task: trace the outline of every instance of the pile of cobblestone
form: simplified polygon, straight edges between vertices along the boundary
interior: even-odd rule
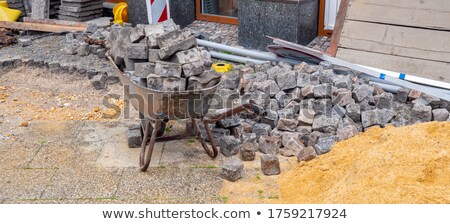
[[[17,36],[18,40],[18,44],[0,49],[0,75],[5,74],[8,70],[24,66],[31,69],[41,68],[45,68],[51,73],[58,74],[87,76],[90,80],[95,89],[103,89],[110,85],[117,84],[119,80],[115,70],[111,64],[105,57],[106,50],[103,45],[91,44],[86,44],[86,38],[101,41],[106,39],[109,33],[109,28],[100,28],[95,25],[89,25],[90,29],[86,32],[71,33],[63,34],[38,34],[27,36]]]
[[[202,89],[217,85],[220,81],[221,76],[213,70],[209,69],[212,63],[209,53],[204,49],[197,47],[196,39],[189,30],[181,30],[171,19],[161,23],[149,25],[138,24],[136,27],[124,26],[112,26],[108,41],[110,48],[109,54],[119,68],[135,82],[143,87],[161,91],[178,91]]]
[[[238,66],[235,70],[224,76],[223,85],[218,94],[223,97],[222,102],[255,103],[265,108],[266,116],[256,116],[244,113],[218,122],[211,127],[220,148],[220,152],[227,158],[238,154],[243,161],[254,160],[256,151],[262,152],[261,161],[261,168],[264,174],[269,175],[280,174],[280,169],[277,154],[287,157],[296,156],[299,162],[311,160],[318,156],[329,152],[336,142],[347,139],[374,126],[384,127],[388,125],[401,126],[423,122],[436,121],[450,121],[449,115],[450,103],[417,91],[403,88],[399,89],[397,93],[386,92],[378,86],[369,84],[369,80],[361,79],[356,71],[346,68],[332,65],[328,62],[323,62],[319,65],[310,65],[303,63],[293,66],[282,62],[277,64],[273,63],[267,63],[258,65]],[[233,158],[229,163],[224,164],[222,176],[226,179],[232,181],[239,179],[243,163]],[[230,108],[226,103],[221,103],[209,112],[215,114]]]

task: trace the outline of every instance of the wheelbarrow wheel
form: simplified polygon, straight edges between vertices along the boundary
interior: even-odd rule
[[[209,156],[212,158],[216,158],[218,154],[218,152],[215,141],[214,137],[212,135],[211,129],[210,129],[208,124],[204,123],[201,124],[203,124],[203,128],[207,135],[211,145],[211,148],[207,145],[205,139],[202,135],[202,133],[198,122],[196,119],[192,119],[192,122],[195,128],[197,135],[198,139],[199,139],[201,144],[208,156]]]

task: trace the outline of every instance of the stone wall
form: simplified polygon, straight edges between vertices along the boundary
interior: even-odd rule
[[[319,5],[318,0],[300,0],[296,1],[290,0],[238,0],[239,16],[239,45],[248,48],[261,50],[265,50],[266,46],[273,42],[265,35],[281,38],[293,42],[306,45],[310,42],[317,36],[318,28],[318,15]]]

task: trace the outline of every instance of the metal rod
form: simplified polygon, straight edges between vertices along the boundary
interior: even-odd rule
[[[260,60],[269,61],[281,62],[281,61],[289,63],[295,65],[300,63],[299,61],[291,59],[279,57],[270,53],[266,52],[260,52],[239,48],[230,46],[222,44],[212,42],[199,39],[197,39],[197,41],[198,45],[211,48],[222,51],[224,51],[232,53],[236,55],[247,56],[256,59]]]
[[[261,64],[265,63],[265,61],[257,60],[258,59],[247,58],[245,57],[228,54],[212,51],[210,51],[212,57],[214,58],[231,61],[235,62],[242,63],[250,62],[256,64]]]

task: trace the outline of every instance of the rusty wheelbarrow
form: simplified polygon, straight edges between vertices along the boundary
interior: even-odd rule
[[[190,90],[175,92],[170,92],[160,91],[143,87],[133,81],[116,66],[116,70],[120,80],[124,87],[124,98],[125,102],[131,103],[135,109],[139,111],[141,122],[142,146],[140,156],[140,167],[141,171],[146,171],[150,163],[154,146],[156,141],[167,141],[183,139],[193,136],[197,136],[202,146],[206,152],[211,158],[215,158],[218,154],[216,143],[209,125],[223,119],[230,117],[243,111],[249,111],[261,115],[265,112],[259,106],[250,103],[241,105],[233,108],[221,114],[211,117],[204,117],[208,112],[211,101],[216,100],[222,96],[214,94],[220,85],[220,82],[214,86],[199,90]],[[169,120],[187,120],[191,120],[192,128],[187,127],[186,134],[175,136],[164,136],[165,126]],[[200,129],[201,122],[211,146],[208,146]],[[110,59],[114,66],[116,64]]]

